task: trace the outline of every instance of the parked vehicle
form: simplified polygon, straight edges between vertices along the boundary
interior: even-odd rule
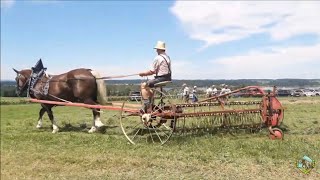
[[[277,93],[278,96],[292,96],[293,94],[292,90],[289,90],[279,89]]]
[[[303,89],[302,92],[303,90],[303,95],[308,97],[312,96],[316,96],[316,94],[310,90],[308,89]]]
[[[310,89],[312,93],[313,92],[315,96],[320,96],[320,89],[316,90],[318,89]]]
[[[293,95],[293,96],[297,97],[302,96],[307,96],[308,97],[315,96],[315,93],[310,90],[306,89],[297,89],[299,90],[294,90]]]
[[[304,96],[303,91],[299,89],[298,90],[294,90],[292,94],[292,96],[298,97],[303,96]]]
[[[141,96],[141,92],[139,91],[134,91],[130,92],[129,96],[129,100],[134,101],[141,101],[142,97]]]

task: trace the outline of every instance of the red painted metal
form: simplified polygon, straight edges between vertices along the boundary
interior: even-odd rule
[[[86,108],[100,109],[113,110],[120,111],[122,110],[121,107],[113,106],[94,105],[93,105],[81,103],[67,102],[63,102],[53,101],[45,100],[31,99],[28,101],[38,103],[49,104],[65,106],[83,107]],[[138,111],[139,110],[135,109],[124,108],[124,110],[128,112],[137,113]]]
[[[282,121],[284,117],[284,110],[281,104],[277,98],[273,97],[271,97],[272,107],[273,109],[278,110],[278,112],[273,114],[272,121],[271,119],[271,124],[272,126],[276,126],[280,124],[281,124]]]
[[[269,138],[273,140],[275,140],[279,139],[283,140],[284,136],[284,135],[281,129],[278,128],[274,128],[272,129],[273,133],[270,132],[269,134]]]
[[[153,115],[161,117],[170,117],[170,118],[174,117],[178,118],[183,117],[199,117],[210,116],[225,115],[229,115],[246,114],[259,113],[262,111],[259,109],[244,109],[242,110],[226,110],[207,112],[202,112],[184,113],[177,113],[170,111],[160,113],[158,112],[150,113]]]

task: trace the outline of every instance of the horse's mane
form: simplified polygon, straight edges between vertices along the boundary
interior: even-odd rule
[[[55,76],[53,74],[49,74],[49,73],[45,71],[45,77],[48,78]]]
[[[55,76],[55,75],[52,74],[47,72],[48,71],[44,71],[45,77],[48,78]],[[28,68],[24,68],[26,69],[22,69],[21,71],[32,71],[32,69]]]

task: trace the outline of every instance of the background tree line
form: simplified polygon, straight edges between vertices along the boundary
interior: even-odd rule
[[[181,88],[182,84],[185,83],[190,87],[196,86],[201,87],[208,87],[214,85],[218,86],[222,84],[226,84],[230,86],[239,88],[252,85],[265,86],[291,87],[320,87],[320,79],[246,79],[228,80],[222,79],[220,80],[173,80],[173,82],[166,87],[170,88],[174,88],[178,89]],[[140,87],[141,79],[135,80],[110,80],[106,81],[107,92],[107,96],[128,96],[131,91],[139,91]],[[16,81],[1,81],[1,97],[16,97]],[[21,96],[26,96],[26,91],[25,93]]]

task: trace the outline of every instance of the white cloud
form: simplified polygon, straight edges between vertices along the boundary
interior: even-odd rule
[[[320,78],[320,73],[319,69],[320,63],[320,43],[315,45],[309,46],[285,47],[273,47],[271,52],[260,50],[262,51],[252,51],[242,55],[232,56],[222,58],[213,60],[211,62],[214,66],[220,68],[224,73],[224,77],[227,78],[239,79],[240,78],[274,78]]]
[[[204,48],[212,45],[230,41],[237,40],[259,33],[269,33],[273,40],[283,40],[297,35],[309,33],[320,36],[320,2],[314,1],[243,1],[245,2],[237,1],[177,1],[170,9],[182,24],[186,32],[192,39],[204,41],[205,45]]]
[[[266,47],[268,48],[253,51],[234,56],[223,57],[218,59],[214,59],[210,61],[202,60],[185,60],[173,59],[172,65],[173,77],[175,79],[259,79],[263,78],[268,79],[291,78],[309,78],[320,79],[320,43],[315,45],[290,47]],[[103,76],[114,76],[134,74],[148,69],[150,61],[146,60],[141,62],[146,67],[138,67],[132,64],[125,64],[113,65],[109,63],[101,65],[83,64],[81,67],[90,68],[99,72]],[[48,69],[47,72],[51,74],[60,74],[68,71],[72,69],[78,68],[81,66],[75,65],[63,66],[45,65]],[[2,64],[1,69],[1,80],[14,80],[15,74],[10,65]],[[19,67],[13,67],[19,70],[34,65],[19,64]],[[130,76],[132,77],[120,78],[115,79],[145,79],[138,76]],[[149,79],[154,77],[150,76]]]
[[[189,61],[177,60],[173,60],[171,69],[172,67],[173,78],[178,79],[188,79],[192,78],[192,75],[194,75],[190,72],[194,72],[196,69],[196,67]]]
[[[263,33],[269,34],[273,41],[283,41],[289,38],[304,34],[310,34],[314,35],[316,44],[308,46],[294,46],[290,44],[286,47],[258,47],[253,51],[240,53],[242,55],[230,56],[212,60],[209,64],[203,61],[198,64],[194,64],[193,67],[188,69],[188,73],[178,70],[179,74],[186,73],[186,75],[191,74],[190,78],[195,79],[199,78],[218,79],[261,78],[320,78],[320,73],[319,69],[320,63],[320,10],[320,2],[314,1],[246,1],[242,2],[238,1],[178,1],[169,9],[175,15],[190,38],[202,41],[206,44],[199,49],[202,50],[209,46],[242,39],[256,34]],[[300,42],[304,42],[302,38]]]
[[[1,8],[9,8],[13,6],[15,2],[15,0],[1,0]]]

